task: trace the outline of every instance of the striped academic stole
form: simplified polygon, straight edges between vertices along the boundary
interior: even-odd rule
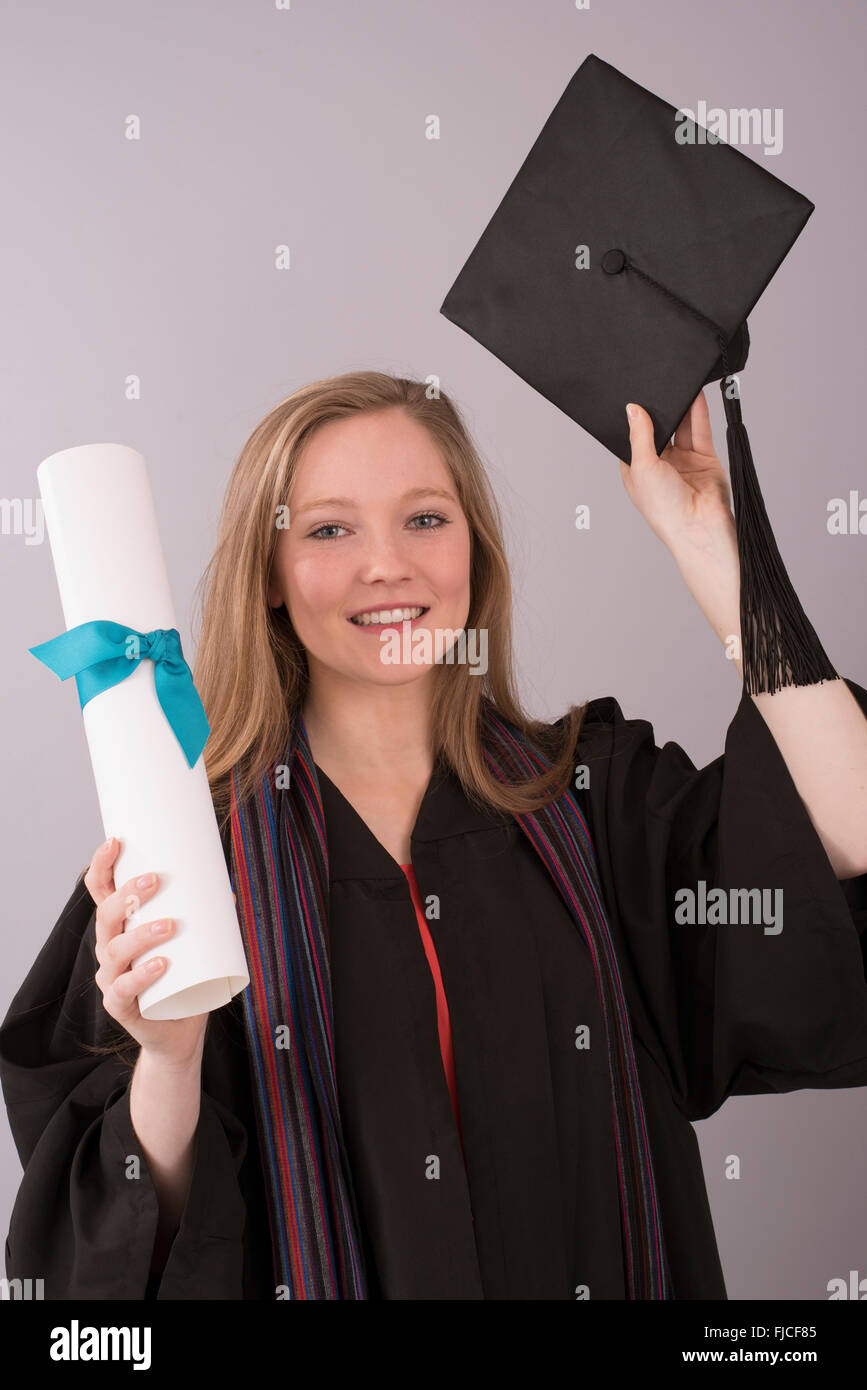
[[[303,718],[297,715],[285,761],[268,767],[255,794],[240,805],[232,773],[231,872],[251,978],[243,1000],[278,1295],[288,1299],[365,1299],[369,1290],[359,1215],[340,1118],[336,1084],[327,922],[329,871],[324,815],[318,780]],[[642,1097],[621,977],[607,920],[593,845],[574,793],[569,787],[543,810],[515,817],[551,874],[587,946],[594,972],[604,1026],[610,1082],[627,1299],[672,1299]],[[492,774],[503,782],[523,781],[551,765],[531,740],[507,720],[482,711],[483,752]]]

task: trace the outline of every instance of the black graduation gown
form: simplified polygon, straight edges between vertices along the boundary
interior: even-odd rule
[[[331,869],[329,920],[338,1091],[374,1298],[574,1298],[582,1285],[593,1300],[625,1297],[607,1067],[592,970],[576,928],[536,852],[515,821],[471,806],[453,776],[437,764],[412,835],[412,857],[423,901],[439,900],[428,921],[449,1005],[466,1163],[462,1157],[439,1050],[434,989],[404,874],[320,769]],[[699,771],[676,743],[656,746],[649,722],[625,718],[612,697],[591,701],[574,758],[589,767],[589,786],[578,793],[591,830],[631,1021],[675,1298],[726,1297],[692,1121],[713,1113],[728,1095],[867,1085],[867,876],[838,883],[769,729],[749,697],[744,695],[727,733],[724,754]],[[128,1109],[129,1064],[81,1051],[113,1030],[94,982],[93,902],[79,880],[0,1028],[0,1078],[23,1171],[6,1246],[6,1277],[42,1277],[48,1299],[273,1299],[275,1282],[240,999],[211,1014],[204,1050],[201,1109],[190,1195],[162,1277],[148,1278],[159,1209],[145,1161],[138,1180],[126,1177],[126,1157],[140,1152]],[[784,889],[784,930],[770,935],[759,924],[675,925],[674,894],[701,881],[709,886]],[[575,1047],[580,1026],[589,1027],[590,1048]],[[866,715],[867,691],[847,682]]]

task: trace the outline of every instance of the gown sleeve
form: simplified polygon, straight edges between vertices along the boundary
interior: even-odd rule
[[[225,1031],[222,1016],[232,1005],[211,1015],[205,1044],[200,1117],[195,1137],[195,1166],[186,1206],[161,1276],[148,1277],[158,1221],[158,1199],[130,1117],[129,1088],[137,1048],[126,1058],[88,1053],[82,1044],[105,1045],[120,1029],[105,1011],[95,978],[95,905],[80,878],[0,1027],[0,1078],[13,1136],[23,1169],[5,1248],[7,1278],[42,1278],[45,1299],[241,1298],[245,1207],[237,1176],[247,1147],[246,1128],[208,1088],[210,1075],[219,1091],[221,1082],[219,1047]],[[129,1158],[139,1156],[138,1177]]]
[[[579,793],[588,821],[635,1035],[663,1073],[677,1108],[691,1121],[710,1115],[731,1095],[867,1085],[867,875],[839,881],[770,730],[750,696],[744,693],[726,736],[724,754],[700,770],[676,742],[658,748],[649,722],[625,717],[613,696],[589,702],[578,741],[575,760],[588,768],[588,786]],[[769,889],[768,907],[777,902],[773,890],[782,890],[782,927],[752,918],[715,923],[679,923],[679,890],[708,893],[722,887],[730,904],[732,889]],[[867,716],[867,691],[847,679],[846,684]]]

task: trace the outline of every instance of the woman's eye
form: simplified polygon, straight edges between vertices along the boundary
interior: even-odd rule
[[[423,512],[411,518],[411,522],[433,519],[438,524],[434,525],[419,526],[412,528],[419,530],[439,530],[444,524],[449,524],[448,519],[438,512]],[[310,534],[309,538],[326,541],[339,538],[335,535],[328,535],[322,533],[346,530],[338,523],[325,523]]]
[[[310,538],[322,540],[327,540],[337,538],[333,536],[322,535],[321,532],[331,530],[336,530],[343,529],[336,523],[326,523],[310,534]]]

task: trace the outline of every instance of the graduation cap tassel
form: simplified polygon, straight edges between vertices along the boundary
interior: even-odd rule
[[[799,601],[782,560],[764,504],[746,430],[742,419],[737,378],[730,374],[727,352],[730,342],[720,325],[643,270],[631,257],[622,254],[620,269],[627,268],[713,332],[718,344],[723,373],[720,385],[727,422],[726,438],[740,569],[741,654],[744,683],[747,693],[774,692],[788,685],[805,686],[839,678]]]
[[[720,385],[727,422],[726,438],[740,568],[740,602],[741,652],[744,684],[748,693],[774,692],[788,685],[804,686],[839,678],[801,605],[782,560],[765,507],[741,410],[737,380],[729,375],[725,340],[720,336],[724,373]]]

